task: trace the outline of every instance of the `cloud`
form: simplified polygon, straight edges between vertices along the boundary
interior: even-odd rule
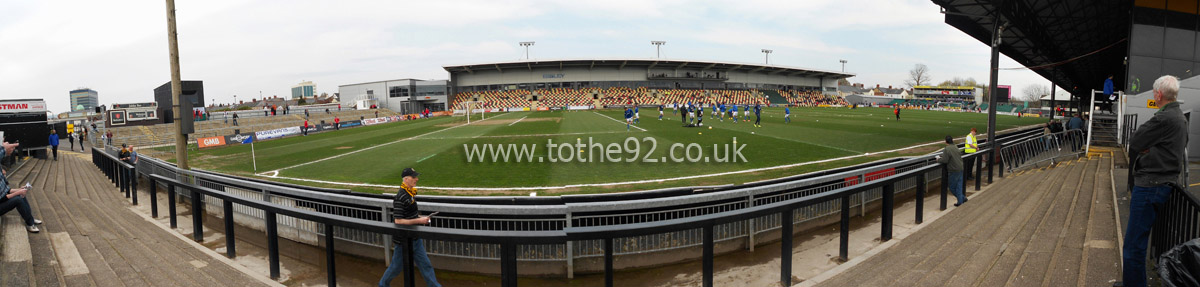
[[[253,97],[290,94],[289,87],[305,79],[317,82],[319,92],[337,92],[337,85],[397,78],[445,79],[444,65],[514,60],[524,56],[516,41],[537,41],[530,51],[532,58],[653,57],[655,50],[649,40],[664,40],[663,57],[718,61],[761,62],[760,48],[773,49],[772,64],[839,70],[837,59],[848,59],[847,71],[859,74],[852,82],[900,86],[908,69],[918,62],[929,65],[937,79],[957,76],[987,79],[987,46],[944,24],[935,4],[918,0],[885,1],[841,0],[770,1],[764,0],[720,1],[553,1],[531,0],[499,1],[256,1],[212,0],[177,3],[182,78],[205,80],[206,97],[222,102]],[[165,8],[161,2],[64,0],[60,1],[0,1],[0,81],[6,98],[45,98],[54,112],[67,110],[67,91],[84,85],[98,90],[103,104],[151,101],[151,89],[169,80]],[[1045,81],[1029,71],[1004,71],[1001,81],[1034,82]]]

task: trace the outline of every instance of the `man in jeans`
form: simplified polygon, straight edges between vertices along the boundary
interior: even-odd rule
[[[961,154],[957,147],[953,142],[952,136],[947,135],[945,138],[946,145],[943,150],[942,154],[937,156],[937,160],[939,164],[945,164],[948,176],[947,182],[949,191],[955,196],[957,200],[954,206],[959,206],[967,201],[963,191],[963,163]]]
[[[1185,150],[1188,140],[1188,124],[1180,109],[1180,104],[1176,101],[1180,83],[1176,77],[1168,75],[1161,77],[1154,82],[1153,91],[1154,100],[1162,107],[1153,117],[1139,127],[1133,136],[1129,148],[1130,153],[1136,155],[1133,166],[1134,187],[1131,194],[1128,225],[1125,234],[1123,250],[1123,286],[1141,287],[1147,285],[1145,264],[1147,256],[1146,251],[1151,227],[1157,218],[1157,213],[1172,191],[1171,185],[1179,182],[1182,168],[1185,164]]]
[[[419,174],[413,168],[407,168],[402,171],[402,184],[393,201],[393,215],[395,224],[406,225],[422,225],[430,223],[430,217],[424,217],[418,216],[418,206],[414,196],[418,193],[416,187]],[[430,261],[426,253],[422,240],[414,238],[412,247],[414,262],[427,286],[434,287],[442,286],[438,283]],[[393,237],[394,250],[391,264],[386,270],[378,284],[380,286],[389,286],[390,282],[403,271],[404,257],[404,238]]]
[[[28,190],[25,188],[13,189],[9,187],[6,171],[0,173],[0,216],[14,209],[18,210],[25,225],[28,232],[33,233],[38,233],[41,229],[36,225],[41,225],[42,221],[34,218],[31,208],[26,197]],[[0,142],[0,162],[6,156],[13,156],[14,149],[20,144]]]

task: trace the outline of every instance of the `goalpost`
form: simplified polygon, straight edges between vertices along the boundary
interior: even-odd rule
[[[485,119],[485,113],[481,102],[477,101],[464,101],[462,105],[463,110],[455,110],[454,113],[457,116],[461,115],[465,117],[468,123],[472,122],[472,117],[478,117],[475,119],[477,121]]]

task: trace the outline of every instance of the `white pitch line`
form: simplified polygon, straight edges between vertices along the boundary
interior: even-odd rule
[[[626,123],[621,121],[606,115],[598,113],[593,111],[593,113],[610,119],[619,123]],[[632,127],[642,131],[648,131],[635,125],[630,124]]]
[[[484,121],[487,121],[485,120],[463,124],[429,132],[415,136],[406,138],[361,149],[324,158],[291,166],[275,170],[277,176],[279,171],[285,170],[323,161],[337,158],[377,148],[414,139],[427,135],[452,129]],[[490,118],[488,120],[494,119],[511,113],[506,113],[501,115]]]
[[[525,119],[528,116],[524,116],[526,117],[523,117],[507,125],[510,126],[511,126]]]
[[[428,137],[414,140],[433,140],[456,139],[465,139],[488,138],[507,138],[530,137],[558,136],[579,135],[613,134],[618,134],[616,133],[624,134],[629,132],[623,131],[614,131],[610,132],[586,132],[564,133],[531,134],[509,135],[496,135],[486,136],[464,137]]]
[[[856,158],[885,153],[895,152],[943,143],[942,141],[938,141],[891,150],[876,152],[870,152],[862,154],[822,160],[760,168],[746,170],[709,174],[670,178],[619,182],[587,184],[579,184],[560,186],[530,187],[505,187],[495,188],[473,187],[448,187],[422,186],[423,189],[442,190],[499,191],[524,190],[548,190],[565,189],[583,187],[625,185],[631,184],[654,183],[719,176],[739,174],[802,166]],[[275,176],[270,178],[277,178],[300,181],[337,185],[364,187],[376,187],[392,189],[400,189],[399,185],[351,183],[331,181]],[[1010,129],[1001,131],[1001,132],[1020,128],[1021,127]]]

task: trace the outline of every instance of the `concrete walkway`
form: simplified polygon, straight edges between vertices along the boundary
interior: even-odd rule
[[[131,203],[91,162],[90,153],[59,151],[59,161],[31,159],[19,170],[11,173],[9,178],[14,187],[30,181],[34,186],[28,195],[35,217],[45,222],[40,233],[26,233],[17,212],[11,212],[3,217],[3,262],[0,266],[1,286],[262,286],[274,283],[234,267],[216,253],[194,245],[130,210]]]
[[[1113,164],[1111,154],[1093,154],[1088,157],[1060,163],[1052,167],[1019,172],[995,183],[988,190],[887,249],[858,263],[830,279],[816,285],[823,286],[1110,286],[1121,275],[1111,173]]]

